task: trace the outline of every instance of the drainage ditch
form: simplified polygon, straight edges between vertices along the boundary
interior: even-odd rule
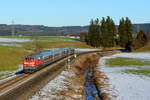
[[[88,69],[86,72],[86,76],[85,85],[85,100],[102,100],[100,96],[99,98],[98,91],[98,90],[96,86],[93,78],[92,71]]]

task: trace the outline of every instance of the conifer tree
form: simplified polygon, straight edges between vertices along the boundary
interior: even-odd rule
[[[105,47],[107,46],[107,29],[106,22],[104,17],[102,17],[101,24],[101,36],[102,42],[102,46]]]
[[[100,45],[100,25],[98,17],[95,21],[95,25],[94,23],[95,27],[94,38],[93,37],[94,45],[95,47],[99,47]]]
[[[113,20],[111,18],[111,23],[112,31],[114,38],[117,34],[116,33],[116,26]]]
[[[98,17],[97,19],[93,21],[92,19],[89,27],[87,39],[88,40],[88,44],[94,47],[99,47],[100,45],[100,29],[99,21]]]
[[[137,36],[135,41],[135,45],[134,49],[137,49],[142,47],[146,45],[148,41],[147,38],[147,37],[144,31],[142,30],[140,30]]]
[[[125,48],[129,50],[131,50],[132,39],[133,29],[132,31],[132,26],[131,22],[127,16],[125,21],[123,17],[120,21],[120,22],[118,30],[119,31],[120,39],[120,46]]]
[[[90,22],[90,25],[88,30],[87,43],[88,45],[92,45],[92,38],[94,31],[94,23],[93,18]]]
[[[94,46],[92,47],[97,47],[101,46],[106,47],[111,47],[115,46],[115,41],[116,29],[114,21],[108,16],[106,20],[105,20],[104,16],[101,21],[101,26],[98,18],[95,20],[91,20],[88,32],[87,40],[89,45]]]
[[[113,20],[108,16],[106,20],[104,19],[106,18],[102,18],[101,25],[101,31],[102,41],[103,47],[113,47],[115,44],[115,40],[114,36],[115,38],[116,28]]]
[[[114,39],[116,31],[115,25],[113,20],[108,16],[106,21],[107,29],[107,34],[108,38],[107,39],[108,43],[107,46],[109,47],[113,47],[115,44],[115,37]]]
[[[126,31],[128,39],[128,42],[132,43],[132,39],[133,39],[132,35],[133,33],[132,24],[128,17],[126,17],[125,26],[126,24]]]
[[[125,21],[123,17],[120,21],[119,27],[118,30],[120,38],[120,45],[121,47],[125,47],[125,45],[126,45],[128,40],[127,39],[126,33],[125,29],[126,29],[125,25]]]

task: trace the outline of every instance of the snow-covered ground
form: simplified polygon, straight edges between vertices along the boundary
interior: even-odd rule
[[[71,77],[69,78],[76,77],[76,75],[74,73],[66,71],[62,71],[61,74],[60,74],[52,80],[45,86],[41,89],[31,98],[28,100],[71,100],[67,97],[69,97],[69,93],[68,92],[68,96],[62,95],[63,90],[64,91],[66,91],[70,88],[70,84],[67,80],[66,82],[66,77]],[[82,98],[82,95],[78,94],[72,94],[71,96],[74,98],[78,99],[79,98]],[[82,100],[80,99],[78,100]]]
[[[149,60],[150,62],[150,53],[122,53],[118,54],[114,54],[116,55],[101,58],[100,62],[101,66],[97,69],[105,73],[109,79],[110,82],[115,88],[118,92],[118,96],[119,95],[117,100],[150,100],[150,94],[149,96],[150,90],[150,77],[140,75],[128,74],[123,72],[124,70],[129,69],[138,69],[138,67],[127,66],[123,67],[111,67],[105,66],[105,60],[108,59],[118,57],[136,58],[140,59]],[[150,67],[150,66],[146,66],[149,67]]]
[[[14,39],[8,38],[0,38],[0,42],[28,42],[32,40],[29,39],[24,39],[12,38]]]
[[[66,88],[65,84],[69,84],[65,81],[65,76],[63,75],[69,74],[63,71],[62,73],[55,78],[50,82],[43,88],[38,92],[35,94],[37,95],[35,95],[30,99],[28,100],[38,100],[42,99],[47,100],[53,100],[55,98],[56,99],[57,98],[58,99],[63,98],[58,96],[57,97],[57,92],[58,94],[61,90],[62,91],[63,88]]]
[[[101,61],[107,59],[109,59],[119,57],[133,58],[143,59],[146,60],[150,60],[150,53],[119,53],[121,54],[117,54],[110,56],[103,57],[103,59],[101,59]]]
[[[0,46],[12,46],[15,47],[13,46],[18,47],[22,47],[22,45],[18,44],[0,44]]]
[[[84,52],[87,51],[99,51],[101,49],[91,49],[83,48],[85,49],[77,48],[76,47],[76,51]]]
[[[33,41],[29,39],[25,39],[11,38],[0,38],[0,42],[1,42],[0,46],[9,46],[18,47],[22,47],[22,45],[14,43],[17,42],[28,42]],[[11,43],[11,44],[10,45],[10,43]]]

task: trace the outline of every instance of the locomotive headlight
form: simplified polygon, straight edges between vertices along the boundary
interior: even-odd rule
[[[31,63],[29,64],[35,64],[33,63],[35,62]]]
[[[24,64],[30,64],[28,62],[24,62]]]

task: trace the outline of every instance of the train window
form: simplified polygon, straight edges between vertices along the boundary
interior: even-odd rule
[[[34,58],[32,57],[31,56],[30,60],[34,61]]]
[[[28,61],[29,59],[29,57],[26,57],[25,60]]]

